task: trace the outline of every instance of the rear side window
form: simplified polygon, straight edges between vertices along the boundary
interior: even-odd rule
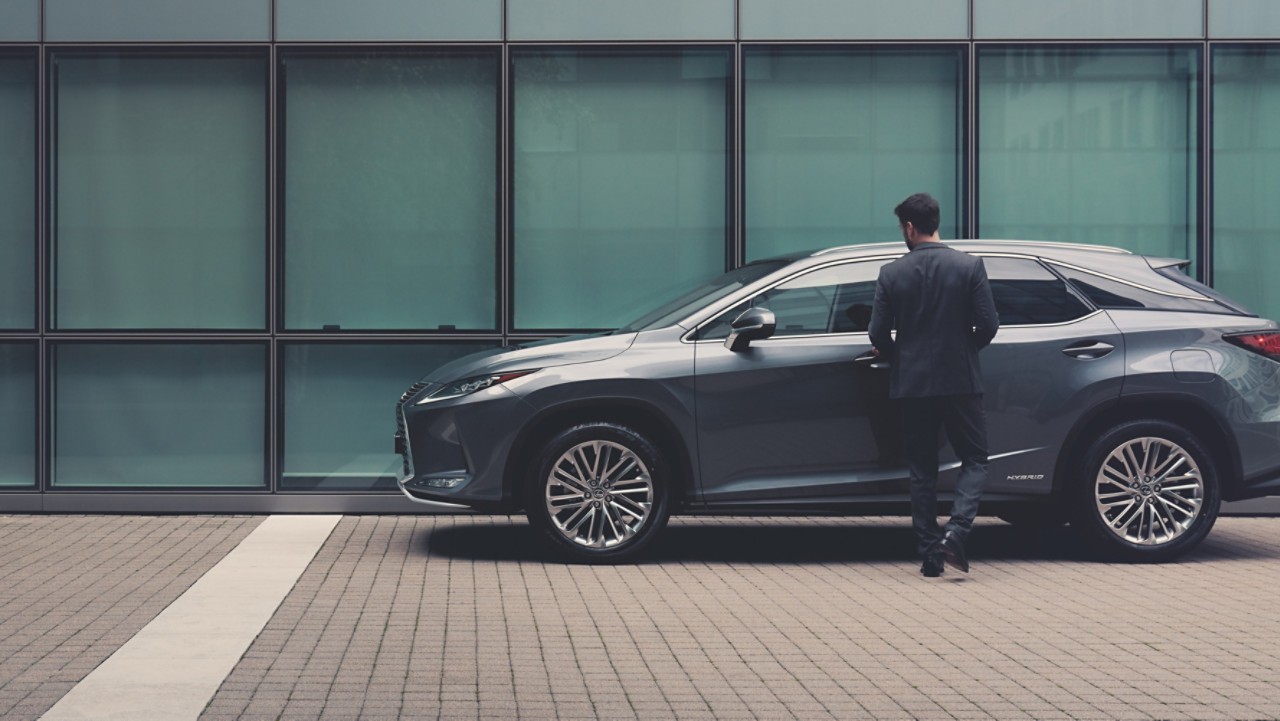
[[[1205,285],[1188,276],[1178,268],[1172,267],[1163,267],[1155,271],[1161,275],[1171,279],[1188,288],[1212,299],[1224,307],[1227,311],[1242,315],[1255,316],[1257,315],[1237,302],[1227,297],[1216,290]]]
[[[1036,261],[1016,258],[987,257],[983,260],[996,305],[1001,325],[1032,325],[1068,322],[1087,315],[1092,309],[1068,289],[1065,282]]]
[[[1054,264],[1055,268],[1064,275],[1075,289],[1087,297],[1100,308],[1113,309],[1145,309],[1220,313],[1233,312],[1210,298],[1199,299],[1169,294],[1124,283],[1096,274],[1069,267]],[[1197,291],[1187,288],[1188,296]]]

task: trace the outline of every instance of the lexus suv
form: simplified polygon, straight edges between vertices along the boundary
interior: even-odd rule
[[[674,513],[900,513],[909,506],[899,413],[889,398],[887,364],[872,353],[867,331],[878,270],[907,250],[896,242],[835,248],[756,261],[708,282],[617,330],[472,355],[433,370],[398,401],[396,447],[404,460],[399,486],[411,499],[504,514],[523,510],[539,533],[569,558],[591,561],[621,560],[642,551]],[[1222,502],[1280,493],[1280,329],[1183,273],[1188,261],[1142,256],[1115,248],[1044,242],[958,241],[948,244],[983,258],[1002,324],[992,344],[981,352],[991,460],[982,510],[1016,524],[1071,524],[1092,548],[1114,559],[1167,561],[1195,547],[1211,529]],[[943,445],[939,492],[945,504],[959,464]]]

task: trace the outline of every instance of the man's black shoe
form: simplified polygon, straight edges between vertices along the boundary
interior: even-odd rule
[[[933,578],[940,577],[944,571],[944,562],[941,554],[931,554],[926,556],[921,568],[921,574],[926,577]]]
[[[966,574],[969,572],[969,565],[962,542],[953,530],[947,530],[940,543],[941,550],[947,564]]]

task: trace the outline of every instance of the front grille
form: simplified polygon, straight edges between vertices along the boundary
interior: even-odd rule
[[[403,474],[407,476],[411,471],[407,431],[403,407],[407,401],[428,386],[428,382],[418,382],[409,388],[400,398],[396,407],[397,438],[402,439],[404,451],[402,458]]]

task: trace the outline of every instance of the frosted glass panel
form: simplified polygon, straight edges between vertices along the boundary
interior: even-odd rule
[[[969,0],[740,0],[741,30],[743,40],[829,39],[840,40],[875,39],[967,39],[969,27]]]
[[[490,51],[478,54],[301,56],[285,59],[285,204],[286,326],[291,329],[434,329],[450,326],[466,329],[488,329],[496,327],[498,57]]]
[[[962,58],[960,50],[824,49],[760,49],[749,49],[745,58],[745,179],[746,245],[748,259],[837,245],[901,239],[892,208],[914,192],[929,192],[942,203],[942,236],[956,238],[961,226],[961,108]]]
[[[0,55],[0,329],[32,329],[35,322],[36,164],[36,61],[31,55]]]
[[[1214,256],[1213,285],[1265,318],[1280,318],[1280,290],[1275,282],[1275,270],[1280,267],[1280,201],[1280,124],[1275,121],[1280,115],[1280,47],[1215,48],[1213,59],[1213,238]]]
[[[36,466],[35,462],[37,417],[36,412],[36,348],[34,344],[18,343],[0,343],[0,487],[33,487],[36,482]]]
[[[728,82],[728,51],[638,51],[621,54],[583,52],[521,53],[515,56],[515,124],[514,173],[515,321],[518,328],[606,328],[625,323],[643,309],[656,306],[725,268]]]
[[[1252,38],[1264,39],[1280,37],[1280,3],[1275,0],[1209,0],[1208,9],[1208,26],[1210,38]]]
[[[55,346],[54,434],[54,485],[60,487],[260,487],[265,484],[266,347],[259,344],[108,344],[68,343]]]
[[[734,36],[734,0],[595,0],[508,0],[508,38],[514,40],[731,40]]]
[[[1048,240],[1106,244],[1161,256],[1194,258],[1199,205],[1197,201],[1199,52],[1193,49],[1151,47],[1095,49],[979,49],[978,114],[978,228],[980,237]]]
[[[104,54],[55,56],[55,255],[54,320],[58,329],[252,329],[265,327],[266,229],[266,65],[264,57]]]
[[[978,39],[1134,39],[1145,38],[1164,39],[1177,38],[1196,39],[1202,37],[1204,25],[1204,0],[1032,0],[973,0],[974,37]]]
[[[502,40],[502,0],[276,0],[277,25],[277,40]]]
[[[403,392],[427,373],[453,359],[496,345],[458,344],[381,344],[341,345],[323,344],[289,345],[284,348],[285,431],[282,488],[302,490],[394,490],[402,459],[393,452],[393,437],[396,431],[395,403]]]
[[[46,39],[50,41],[188,41],[197,40],[220,41],[265,41],[270,39],[270,20],[271,0],[45,0]]]
[[[0,41],[19,42],[35,42],[40,40],[40,0],[0,0]]]

